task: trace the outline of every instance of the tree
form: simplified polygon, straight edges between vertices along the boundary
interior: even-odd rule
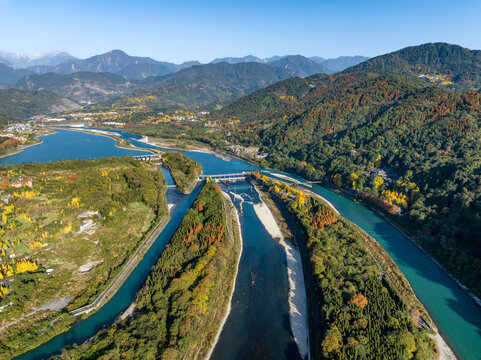
[[[355,294],[351,296],[350,303],[359,306],[362,310],[368,303],[368,302],[364,295],[360,294]]]
[[[338,353],[340,348],[340,346],[339,342],[337,338],[333,336],[326,336],[322,342],[321,345],[324,356],[328,357],[329,356],[333,353]]]

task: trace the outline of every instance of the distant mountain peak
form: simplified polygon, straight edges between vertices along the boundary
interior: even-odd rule
[[[270,64],[271,66],[281,68],[292,71],[302,77],[309,76],[318,73],[331,73],[331,71],[323,65],[301,55],[290,55],[284,57],[277,61]]]
[[[62,51],[53,50],[45,53],[33,54],[23,54],[0,51],[0,60],[7,65],[16,68],[20,69],[24,69],[33,66],[40,66],[44,65],[49,66],[55,66],[61,63],[76,58],[71,55],[67,53]]]

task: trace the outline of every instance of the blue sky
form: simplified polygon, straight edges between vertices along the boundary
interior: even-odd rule
[[[396,1],[392,0],[375,1],[333,0],[301,1],[226,0],[168,1],[136,0],[97,1],[87,0],[0,0],[0,50],[24,53],[38,53],[54,49],[66,51],[78,57],[87,57],[114,49],[121,49],[132,55],[149,56],[159,60],[179,62],[195,59],[205,63],[216,57],[254,55],[261,57],[288,54],[300,54],[308,56],[336,57],[340,55],[360,55],[373,56],[421,43],[442,41],[461,45],[473,49],[481,49],[481,0]]]

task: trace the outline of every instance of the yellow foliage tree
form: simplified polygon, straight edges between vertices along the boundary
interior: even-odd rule
[[[338,186],[341,187],[342,185],[342,175],[340,174],[335,174],[332,179],[333,183],[334,183]]]
[[[350,182],[351,180],[352,189],[355,190],[356,190],[357,186],[357,181],[359,177],[356,173],[351,173],[349,176]]]
[[[77,207],[77,209],[80,205],[80,199],[82,198],[78,197],[75,197],[71,200],[70,205],[70,206],[75,207]]]
[[[383,183],[384,185],[384,181],[381,177],[377,176],[374,180],[374,185],[377,190]]]
[[[21,273],[34,271],[38,269],[38,265],[36,263],[29,260],[21,260],[16,263],[16,273],[21,274]]]
[[[7,287],[1,286],[0,284],[0,298],[1,298],[8,294],[9,292],[9,288]]]

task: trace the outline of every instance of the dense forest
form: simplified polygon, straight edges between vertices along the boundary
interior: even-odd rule
[[[481,89],[481,50],[472,50],[456,45],[444,43],[428,43],[422,45],[409,47],[387,54],[375,57],[344,71],[349,73],[368,72],[380,74],[390,74],[402,76],[417,81],[422,85],[431,84],[447,89],[457,91],[464,91],[477,90]]]
[[[481,95],[476,92],[450,93],[435,87],[424,87],[395,75],[360,74],[316,75],[303,79],[286,80],[241,98],[214,114],[215,120],[222,124],[221,130],[229,141],[248,146],[258,146],[270,155],[260,164],[296,173],[313,180],[324,179],[380,207],[407,230],[416,235],[417,240],[451,272],[481,296],[481,222],[479,218],[481,211],[480,139]]]
[[[198,177],[202,172],[202,167],[200,163],[188,157],[184,154],[179,152],[171,151],[167,151],[162,156],[162,165],[167,168],[170,172],[172,176],[179,191],[186,193],[190,190],[191,185]]]
[[[231,216],[226,220],[225,205],[229,206],[230,202],[225,202],[220,189],[215,183],[207,181],[169,243],[166,247],[137,296],[134,315],[113,325],[112,328],[100,331],[93,340],[66,350],[58,358],[65,359],[96,359],[101,358],[154,359],[189,359],[204,358],[215,336],[227,305],[232,286],[239,251],[238,244],[234,243],[232,221]]]
[[[322,359],[433,359],[435,351],[435,347],[426,330],[417,324],[423,322],[418,309],[408,307],[404,297],[394,287],[387,275],[382,275],[380,269],[363,239],[362,235],[341,218],[336,215],[330,207],[294,188],[256,173],[254,178],[272,195],[282,200],[289,211],[304,232],[310,264],[307,279],[314,288],[316,297],[314,301],[318,306],[322,322],[310,321],[311,325],[320,323],[322,335],[320,347],[321,351],[316,357]]]
[[[10,358],[42,343],[68,328],[74,320],[69,311],[91,303],[119,272],[144,239],[163,217],[168,214],[165,196],[165,180],[161,170],[150,164],[136,161],[129,157],[92,160],[80,160],[33,164],[23,164],[0,167],[0,188],[2,192],[0,231],[0,306],[5,306],[0,313],[0,326],[10,324],[35,309],[55,299],[65,298],[70,299],[57,311],[39,311],[3,330],[0,342],[0,352],[2,357]]]

